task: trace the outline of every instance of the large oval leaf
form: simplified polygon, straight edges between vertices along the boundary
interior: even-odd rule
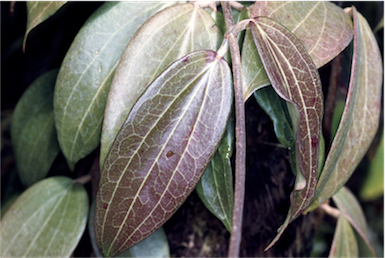
[[[369,241],[369,233],[367,224],[364,213],[358,201],[355,197],[346,187],[342,187],[332,198],[338,208],[341,212],[342,216],[344,216],[350,223],[359,234],[362,238],[370,251],[372,256],[374,257],[376,256],[374,250]]]
[[[348,46],[353,36],[352,23],[350,17],[340,8],[332,3],[324,1],[317,2],[311,1],[257,1],[254,5],[251,13],[250,18],[254,18],[260,16],[267,16],[279,22],[296,35],[311,56],[317,68],[321,67],[330,61]],[[253,92],[262,87],[270,84],[263,67],[252,40],[251,33],[247,31],[243,47],[242,56],[242,64],[244,97],[245,102]]]
[[[333,141],[322,172],[319,181],[313,203],[308,210],[313,210],[337,192],[347,181],[367,151],[378,128],[381,105],[381,96],[383,73],[381,57],[378,45],[369,25],[364,17],[353,8],[354,32],[354,47],[352,67],[349,89],[345,107],[338,130]]]
[[[214,52],[207,50],[192,53],[176,61],[155,80],[135,104],[119,132],[107,157],[103,167],[99,191],[97,195],[95,225],[97,244],[105,256],[115,256],[146,238],[164,223],[179,207],[195,187],[218,146],[226,127],[232,104],[232,85],[230,68],[224,59],[219,59]]]
[[[355,237],[354,232],[348,220],[343,216],[339,216],[337,223],[336,229],[333,238],[333,240],[329,255],[330,258],[353,257],[358,257],[358,249],[357,242]]]
[[[86,224],[88,212],[88,196],[84,187],[77,183],[73,183],[72,179],[65,177],[51,177],[35,184],[26,190],[9,209],[1,221],[1,226],[0,241],[2,245],[1,252],[1,257],[70,257],[84,232]]]
[[[299,41],[289,30],[277,22],[269,18],[263,17],[259,17],[250,23],[250,28],[260,56],[273,87],[280,96],[287,101],[295,105],[296,109],[290,113],[292,118],[296,140],[297,174],[295,188],[291,197],[291,207],[287,218],[279,233],[272,243],[278,240],[289,222],[297,218],[310,203],[314,194],[317,181],[318,159],[321,126],[323,111],[323,97],[319,75],[316,67],[303,45]],[[296,110],[299,117],[293,119]],[[298,119],[298,123],[294,122]],[[288,106],[290,112],[290,106]]]
[[[27,37],[30,31],[44,21],[57,12],[63,5],[67,3],[67,1],[27,1],[26,6],[27,4],[27,26],[23,42],[23,50],[24,52],[25,48]]]
[[[55,69],[38,77],[24,93],[18,102],[14,112],[11,130],[11,134],[18,173],[21,181],[24,185],[29,186],[45,177],[49,170],[60,149],[57,139],[57,137],[53,114],[53,97],[54,87],[58,70]]]
[[[174,3],[171,2],[166,3],[158,2],[107,2],[100,7],[85,23],[75,38],[63,61],[56,83],[54,103],[55,121],[58,132],[58,137],[62,151],[72,170],[77,161],[86,156],[99,145],[105,106],[110,85],[116,68],[126,46],[138,28],[150,17],[161,9]]]
[[[193,51],[206,49],[216,51],[219,47],[223,39],[223,35],[213,20],[207,12],[191,4],[184,4],[171,7],[157,14],[146,22],[135,35],[125,51],[115,74],[108,97],[104,120],[101,145],[100,162],[101,167],[114,139],[125,120],[133,105],[151,82],[165,69],[174,61]]]

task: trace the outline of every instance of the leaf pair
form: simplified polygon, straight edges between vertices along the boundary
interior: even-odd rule
[[[155,3],[143,2],[107,2],[92,14],[80,30],[75,38],[62,63],[55,86],[54,108],[55,122],[61,149],[71,169],[73,169],[76,162],[87,155],[99,145],[104,112],[108,93],[114,73],[125,48],[134,34],[147,19],[160,10],[173,4],[172,2],[165,3],[159,2]]]
[[[295,104],[298,109],[299,117],[288,103],[288,110],[293,126],[293,130],[297,137],[297,145],[296,149],[297,163],[295,167],[303,173],[297,173],[295,188],[291,197],[291,207],[288,215],[277,236],[267,248],[271,247],[279,238],[288,224],[305,210],[313,200],[317,183],[317,163],[319,147],[321,121],[322,117],[322,94],[316,69],[304,48],[296,47],[296,44],[301,45],[297,39],[286,29],[273,20],[261,17],[257,17],[254,22],[250,24],[251,31],[269,79],[266,83],[271,82],[276,92],[283,98]],[[354,96],[354,92],[357,91],[357,85],[364,85],[371,88],[370,90],[361,87],[360,96],[368,96],[361,99],[362,105],[358,104],[358,99],[351,100],[347,105],[345,112],[349,122],[341,122],[339,131],[348,132],[364,146],[363,150],[353,149],[351,144],[347,139],[347,134],[341,138],[337,136],[327,160],[321,176],[320,183],[317,187],[317,198],[309,209],[313,209],[336,192],[347,180],[366,151],[377,128],[380,103],[379,102],[381,86],[381,71],[382,67],[378,47],[366,22],[361,16],[356,13],[354,15],[355,31],[355,57],[349,94]],[[290,130],[281,128],[279,140],[290,147]],[[367,133],[363,132],[365,127],[352,124],[354,117],[363,123],[367,123],[374,129]],[[338,170],[336,164],[341,164],[342,160],[349,161],[349,166],[344,166],[343,170]],[[278,8],[269,11],[273,12],[281,12],[286,9],[278,4]],[[276,124],[280,123],[287,127],[289,123],[282,121],[276,121]],[[276,115],[276,111],[270,110],[271,114]],[[359,33],[367,33],[363,38]],[[292,17],[282,15],[283,19]],[[266,10],[263,8],[256,8],[255,10]],[[243,54],[247,53],[245,45]],[[369,64],[368,60],[376,60]],[[367,101],[369,98],[374,100],[373,102]],[[299,29],[299,25],[292,30]],[[344,174],[336,171],[345,171]],[[354,160],[352,164],[351,160],[352,156]],[[317,63],[317,58],[313,58]],[[335,177],[330,177],[331,173]]]

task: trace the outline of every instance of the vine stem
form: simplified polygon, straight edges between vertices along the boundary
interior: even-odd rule
[[[225,36],[229,42],[232,64],[235,101],[235,147],[236,151],[235,160],[235,177],[234,200],[234,204],[232,222],[232,228],[228,253],[228,257],[238,257],[239,255],[242,233],[243,210],[244,206],[245,181],[246,171],[246,141],[245,118],[244,102],[242,86],[242,77],[240,56],[240,52],[236,35],[231,31],[230,31],[234,24],[230,3],[223,1],[221,3],[226,25],[226,32]]]

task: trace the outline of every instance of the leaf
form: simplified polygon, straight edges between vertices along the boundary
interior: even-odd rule
[[[341,257],[358,257],[358,251],[357,242],[355,237],[354,232],[348,221],[343,216],[339,216],[336,229],[333,238],[331,249],[328,257],[334,258]]]
[[[381,105],[381,96],[383,72],[381,57],[377,43],[368,23],[362,15],[358,13],[353,6],[353,17],[355,30],[354,41],[354,48],[352,68],[348,94],[345,107],[338,130],[333,141],[317,186],[316,193],[313,201],[308,211],[313,210],[333,195],[346,183],[368,149],[376,132],[378,127]]]
[[[191,52],[198,50],[211,50],[216,51],[222,43],[223,35],[213,20],[207,12],[190,4],[177,5],[160,12],[145,23],[135,35],[128,46],[123,55],[114,77],[108,97],[103,126],[101,143],[100,166],[102,167],[105,158],[117,134],[134,104],[152,81],[173,62]]]
[[[220,153],[223,158],[230,159],[232,155],[233,151],[234,139],[234,113],[232,112],[229,118],[229,121],[227,125],[225,133],[222,139],[218,148],[218,152]]]
[[[295,147],[296,138],[293,131],[290,117],[288,109],[285,101],[276,93],[272,87],[266,87],[258,90],[254,92],[254,96],[257,102],[260,106],[269,116],[273,123],[275,133],[279,142],[285,146],[285,147],[294,149]]]
[[[264,17],[260,17],[249,23],[254,39],[256,45],[267,73],[274,89],[282,98],[291,103],[297,110],[291,111],[288,105],[289,111],[292,120],[297,141],[296,140],[297,174],[295,187],[292,193],[291,200],[291,207],[286,222],[281,228],[279,233],[268,248],[272,246],[279,238],[288,224],[300,215],[305,208],[310,204],[314,193],[317,181],[318,159],[319,149],[320,133],[323,111],[323,98],[320,79],[317,69],[303,46],[295,36],[288,30],[277,22],[269,18]],[[296,111],[298,111],[298,123],[294,123],[293,116]]]
[[[147,238],[138,244],[134,246],[117,256],[118,257],[170,257],[170,254],[168,240],[163,228],[161,227]],[[90,209],[89,219],[88,226],[90,238],[94,253],[95,253],[96,257],[103,257],[100,252],[97,246],[95,235],[94,225],[95,209],[95,202],[93,202]]]
[[[72,179],[60,176],[58,177],[53,177],[40,181],[29,188],[23,193],[9,209],[1,221],[0,243],[2,243],[1,254],[2,257],[70,257],[84,232],[86,224],[88,212],[88,196],[84,187],[77,183],[73,183]]]
[[[138,244],[132,247],[126,251],[116,257],[141,257],[145,258],[148,257],[163,258],[170,257],[170,253],[169,248],[167,237],[164,231],[163,227],[161,227],[147,238]]]
[[[382,133],[382,136],[374,158],[371,162],[368,169],[368,173],[361,187],[360,191],[360,195],[363,200],[368,201],[372,201],[376,199],[381,197],[384,193],[384,133]]]
[[[176,61],[159,76],[153,82],[135,104],[118,134],[107,157],[103,167],[96,205],[95,229],[98,245],[104,256],[115,256],[141,241],[152,233],[171,217],[195,187],[218,146],[226,127],[232,104],[232,81],[230,68],[224,59],[219,59],[214,52],[206,50],[192,53]]]
[[[29,186],[45,177],[60,150],[57,137],[53,114],[53,95],[55,82],[58,70],[56,69],[42,75],[35,80],[24,93],[18,102],[16,106],[12,121],[11,134],[18,173],[21,181],[25,186]]]
[[[203,175],[196,188],[198,195],[208,210],[222,221],[228,231],[231,232],[233,205],[233,186],[231,166],[229,158],[225,158],[217,151],[203,174]]]
[[[254,18],[260,16],[267,16],[281,23],[297,37],[306,48],[317,68],[321,67],[330,61],[348,46],[353,36],[352,23],[350,17],[340,8],[332,3],[324,1],[317,2],[311,1],[257,1],[254,5],[251,13],[250,18]],[[242,55],[242,63],[244,96],[245,102],[255,90],[270,84],[256,51],[250,32],[246,32]]]
[[[368,227],[366,221],[364,214],[357,199],[354,196],[346,187],[342,187],[336,194],[334,194],[332,198],[338,208],[341,212],[342,216],[346,218],[355,229],[365,242],[371,251],[373,256],[376,257],[374,250],[369,241]]]
[[[67,1],[27,1],[26,6],[27,4],[27,21],[26,32],[24,36],[23,45],[23,52],[25,52],[25,49],[27,37],[30,31],[41,23],[48,19],[48,18],[56,13],[63,5],[67,3]]]
[[[165,3],[159,2],[106,2],[87,20],[75,38],[65,57],[59,72],[55,88],[54,109],[59,142],[64,155],[72,171],[77,161],[89,154],[99,145],[104,111],[111,82],[116,68],[125,48],[133,35],[143,23],[160,9],[173,4],[172,2]]]

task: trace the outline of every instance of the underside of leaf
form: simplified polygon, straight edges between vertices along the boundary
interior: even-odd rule
[[[195,187],[207,165],[217,149],[226,127],[232,104],[232,93],[231,72],[226,61],[217,57],[215,52],[206,50],[192,53],[178,60],[163,72],[148,88],[135,104],[119,132],[105,161],[96,203],[95,231],[98,245],[104,255],[115,256],[146,238],[162,225],[179,207]]]
[[[298,169],[295,188],[291,196],[291,207],[288,215],[287,224],[299,216],[312,200],[317,182],[318,160],[319,147],[321,124],[323,112],[323,95],[321,89],[321,83],[317,69],[311,58],[304,47],[296,37],[287,29],[277,22],[271,19],[263,17],[259,17],[249,24],[256,45],[265,69],[275,91],[284,99],[294,104],[299,114],[298,121],[298,127],[294,125],[297,138],[296,148],[297,164]],[[278,240],[279,236],[283,233],[285,226],[284,226],[277,237],[268,248]]]
[[[368,23],[364,17],[353,7],[354,33],[354,45],[351,75],[349,86],[349,90],[344,111],[336,135],[334,139],[321,174],[312,205],[308,210],[310,211],[315,209],[334,194],[345,184],[352,174],[367,151],[377,131],[381,107],[381,94],[382,88],[383,72],[381,56],[377,42]]]
[[[102,168],[105,158],[114,140],[132,107],[153,80],[174,61],[191,52],[199,50],[211,50],[216,51],[219,47],[223,38],[223,34],[216,25],[214,21],[206,11],[191,4],[174,5],[158,13],[145,22],[141,28],[137,31],[125,50],[122,56],[113,79],[109,93],[105,111],[101,140],[100,161],[100,167]]]

